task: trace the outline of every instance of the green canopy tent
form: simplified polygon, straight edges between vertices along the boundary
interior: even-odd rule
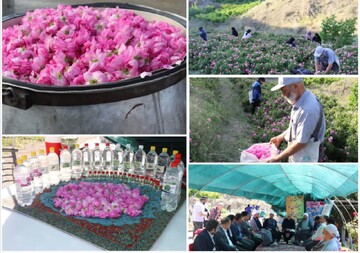
[[[350,194],[358,191],[358,164],[337,164],[270,164],[266,165],[254,164],[248,165],[236,164],[226,164],[210,165],[202,164],[190,165],[189,170],[189,188],[195,189],[201,191],[209,191],[244,197],[250,199],[257,199],[262,200],[280,209],[284,210],[286,202],[286,196],[293,196],[309,194],[313,199],[324,199],[336,196],[346,197]]]

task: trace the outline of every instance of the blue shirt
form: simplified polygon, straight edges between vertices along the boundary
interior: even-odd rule
[[[324,50],[323,54],[319,57],[315,57],[315,62],[320,62],[326,65],[331,64],[333,64],[335,61],[339,66],[340,68],[340,63],[338,57],[335,53],[334,51],[329,48],[324,48]]]
[[[252,84],[253,97],[253,101],[261,101],[261,83],[257,81]]]
[[[328,241],[324,241],[324,247],[320,250],[323,251],[339,251],[339,247],[338,240],[335,236],[334,238]]]

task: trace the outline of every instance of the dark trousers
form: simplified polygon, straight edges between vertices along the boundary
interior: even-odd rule
[[[258,246],[262,244],[263,240],[260,238],[256,237],[252,235],[251,238],[251,239],[254,243],[254,247],[253,250],[255,250]]]
[[[240,247],[245,249],[246,251],[250,251],[254,250],[255,242],[249,239],[243,239],[239,241],[235,244],[238,246],[240,246]]]
[[[288,232],[284,231],[282,234],[285,242],[288,243],[289,239],[290,241],[291,239],[294,235],[296,233],[292,232]]]
[[[252,104],[251,102],[252,109],[251,107],[251,113],[254,114],[256,110],[256,108],[260,106],[261,101],[257,100],[255,100],[255,102],[254,100]]]
[[[305,242],[307,240],[311,237],[311,232],[308,230],[297,230],[295,234],[295,238],[296,242],[300,243],[298,242],[302,241]]]
[[[199,229],[202,229],[203,228],[203,224],[205,223],[201,222],[197,222],[193,221],[193,228],[194,226],[193,231],[193,238],[195,235],[195,231]]]
[[[304,242],[305,249],[308,251],[311,251],[312,248],[320,242],[316,240],[308,240]]]
[[[274,229],[272,229],[271,232],[273,240],[273,242],[278,241],[282,240],[281,239],[281,232],[278,231]]]

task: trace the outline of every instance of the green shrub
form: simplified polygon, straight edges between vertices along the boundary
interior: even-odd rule
[[[354,35],[356,30],[356,18],[352,18],[341,21],[337,21],[334,14],[329,17],[324,19],[322,23],[322,27],[321,36],[323,41],[327,43],[331,43],[334,49],[340,48],[346,45],[352,45],[355,37]]]
[[[206,197],[210,199],[217,199],[222,198],[222,194],[214,192],[204,191],[200,191],[193,189],[189,189],[189,191],[188,196],[191,197],[195,195],[196,193],[196,197],[200,198],[201,197]]]

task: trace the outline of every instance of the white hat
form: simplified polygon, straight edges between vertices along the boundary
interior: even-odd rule
[[[317,46],[315,50],[314,56],[316,57],[320,57],[323,52],[324,52],[324,48],[321,46]]]
[[[303,82],[303,78],[281,78],[280,76],[278,84],[272,88],[271,87],[271,91],[275,91],[282,88],[283,87],[294,84],[298,83]]]
[[[310,216],[306,213],[305,212],[303,216],[309,217]]]
[[[254,210],[253,213],[253,215],[258,214],[261,212],[258,210]]]
[[[338,234],[338,230],[336,226],[332,224],[327,225],[324,229],[325,229],[331,234],[334,236],[337,236]]]

